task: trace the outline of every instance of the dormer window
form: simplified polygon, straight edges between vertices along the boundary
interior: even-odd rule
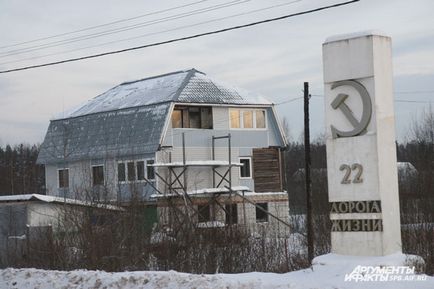
[[[212,129],[213,125],[212,124],[212,108],[204,106],[205,107],[199,106],[175,106],[174,110],[172,114],[172,128],[184,128],[207,129]]]
[[[266,129],[266,114],[265,110],[261,109],[238,109],[232,108],[229,113],[230,119],[230,129]]]

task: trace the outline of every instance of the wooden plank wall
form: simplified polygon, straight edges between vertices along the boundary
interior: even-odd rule
[[[258,149],[253,149],[253,174],[255,185],[255,192],[277,192],[282,191],[281,164],[280,165],[279,150],[276,148],[262,148]]]

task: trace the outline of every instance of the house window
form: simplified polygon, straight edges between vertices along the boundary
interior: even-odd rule
[[[231,128],[240,128],[240,111],[238,110],[230,110],[230,120]]]
[[[154,164],[154,160],[148,160],[146,161],[147,173],[147,178],[150,180],[154,180],[155,178],[155,174],[154,167],[152,165]]]
[[[183,127],[182,116],[182,110],[176,109],[175,108],[172,114],[172,127],[175,128],[181,128]]]
[[[243,114],[243,128],[253,128],[253,111],[244,111]]]
[[[268,203],[257,203],[256,206],[256,222],[259,223],[264,222],[268,222]]]
[[[200,108],[198,107],[192,107],[188,109],[189,115],[188,113],[189,121],[189,128],[201,128],[201,117]]]
[[[137,173],[137,180],[141,181],[144,180],[145,180],[145,172],[144,161],[139,161],[136,163]]]
[[[135,181],[136,179],[135,169],[135,165],[134,162],[128,162],[127,165],[127,169],[128,181]]]
[[[172,114],[172,128],[186,128],[207,129],[212,129],[212,107],[193,107],[176,106]]]
[[[122,182],[126,181],[126,173],[125,164],[123,163],[118,163],[118,182]]]
[[[230,128],[235,129],[241,128],[246,129],[261,129],[266,128],[266,123],[265,110],[259,109],[254,110],[242,109],[230,109]]]
[[[201,110],[201,128],[204,129],[212,129],[213,127],[212,108],[210,107],[201,107],[200,112]]]
[[[240,178],[243,179],[248,179],[252,177],[252,173],[251,158],[249,157],[243,157],[245,158],[240,158],[239,161],[242,165],[240,168]]]
[[[151,158],[145,161],[143,160],[138,161],[118,162],[118,182],[126,182],[145,181],[145,179],[151,180],[155,180],[154,166],[150,166],[155,162]]]
[[[207,222],[211,221],[211,208],[209,204],[205,205],[199,205],[197,206],[198,210],[198,222]]]
[[[93,184],[94,186],[99,185],[104,185],[104,168],[101,164],[101,166],[93,166],[92,169],[92,174]]]
[[[265,111],[266,110],[256,110],[256,128],[266,128]]]
[[[69,186],[69,169],[59,169],[58,172],[58,180],[59,188],[68,188]]]
[[[225,223],[228,224],[236,224],[238,223],[238,219],[237,204],[229,204],[225,205]]]

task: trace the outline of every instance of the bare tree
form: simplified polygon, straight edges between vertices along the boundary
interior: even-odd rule
[[[286,137],[287,142],[290,143],[292,142],[292,137],[290,127],[289,121],[288,121],[287,117],[283,117],[282,122],[281,121],[282,128]]]
[[[434,110],[430,104],[429,107],[425,108],[421,114],[416,118],[412,121],[409,134],[409,142],[429,143],[434,144]]]

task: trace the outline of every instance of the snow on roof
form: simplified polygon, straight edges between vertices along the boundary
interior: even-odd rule
[[[210,160],[207,160],[203,161],[187,161],[185,162],[185,166],[229,166],[229,162],[228,161]],[[155,163],[151,166],[158,167],[179,167],[184,166],[183,162],[172,162],[170,163]],[[243,166],[241,163],[237,162],[231,162],[232,167],[233,166]]]
[[[226,188],[207,188],[203,189],[200,189],[192,191],[187,192],[187,195],[193,196],[204,195],[210,195],[218,193],[228,193],[230,189]],[[175,196],[179,196],[179,194],[173,193],[167,194],[155,194],[151,195],[151,198],[159,198]],[[233,186],[231,191],[247,191],[251,190],[248,187],[244,186]]]
[[[398,170],[398,174],[399,180],[401,180],[403,181],[409,178],[416,177],[418,174],[418,172],[414,165],[409,162],[398,162],[397,164]]]
[[[221,228],[226,226],[226,224],[220,221],[209,221],[207,222],[200,222],[195,225],[199,228]]]
[[[240,105],[244,104],[255,105],[269,105],[273,104],[261,95],[252,93],[238,87],[234,87],[230,85],[211,78],[204,74],[193,73],[179,95],[179,96],[176,100],[177,102],[196,103],[228,104],[236,104]]]
[[[247,186],[233,186],[232,189],[233,192],[243,192],[243,196],[247,197],[264,196],[282,196],[286,197],[288,195],[286,191],[280,192],[261,192],[259,193],[251,191],[250,190]],[[207,196],[218,193],[229,193],[229,189],[227,188],[208,188],[204,189],[200,189],[193,191],[188,192],[186,193],[190,196]],[[151,198],[162,198],[167,197],[178,196],[181,194],[172,193],[170,194],[155,194],[151,195]]]
[[[70,111],[63,116],[63,118],[68,118],[100,112],[117,110],[134,107],[149,105],[164,102],[171,101],[186,78],[188,71],[181,71],[131,82],[125,82],[107,91],[88,101],[74,110]]]
[[[38,157],[38,163],[43,164],[92,159],[111,157],[117,157],[155,153],[159,146],[165,123],[172,103],[199,103],[241,105],[269,106],[273,104],[264,98],[217,82],[207,76],[203,73],[194,69],[190,69],[123,83],[92,99],[82,105],[63,113],[51,121]]]
[[[159,140],[161,136],[166,118],[170,108],[170,103],[163,103],[158,105],[146,106],[82,116],[76,118],[52,121],[49,126],[48,130],[38,156],[38,162],[43,164],[70,161],[93,158],[104,158],[108,156],[119,156],[155,153],[159,145]]]
[[[284,192],[259,192],[261,193],[253,192],[246,192],[245,191],[244,196],[248,197],[246,196],[286,196],[284,197],[288,196],[288,194],[285,190]]]
[[[417,170],[412,163],[408,162],[397,162],[398,169],[399,171],[403,170],[401,171],[406,171],[417,172]]]
[[[0,196],[0,203],[13,202],[34,201],[38,201],[48,203],[57,203],[68,204],[73,205],[88,206],[106,209],[113,210],[124,210],[121,208],[116,206],[99,203],[93,203],[85,201],[59,197],[36,194],[24,194],[20,195],[12,195]]]
[[[140,80],[123,83],[105,92],[77,107],[57,115],[54,119],[62,119],[102,112],[118,110],[127,108],[144,106],[167,102],[203,103],[226,104],[248,104],[269,105],[273,104],[261,96],[253,94],[239,88],[235,88],[212,79],[196,69],[189,69],[146,78]]]

